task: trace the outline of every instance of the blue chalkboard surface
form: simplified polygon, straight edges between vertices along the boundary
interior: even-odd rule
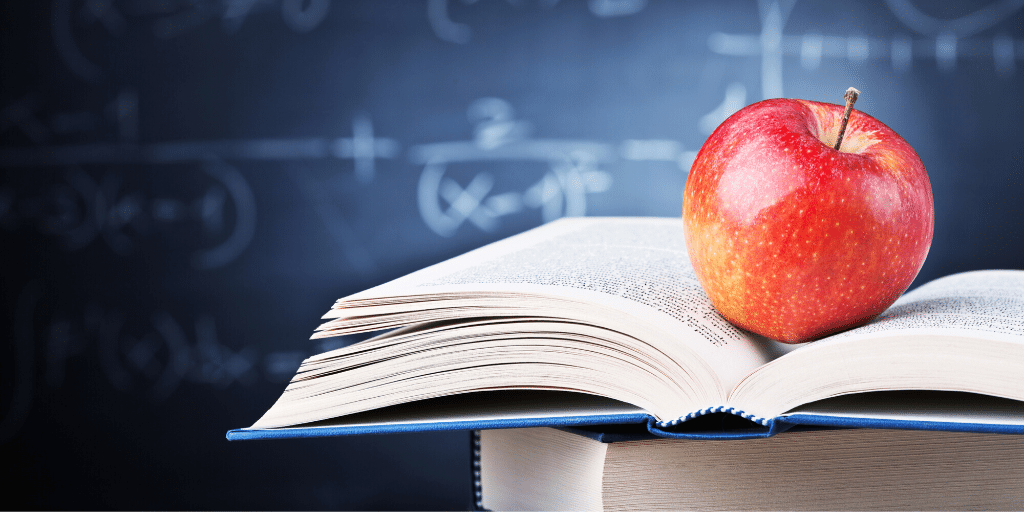
[[[863,91],[857,107],[893,127],[917,150],[929,171],[937,210],[933,247],[916,283],[972,268],[1024,268],[1023,147],[1018,136],[1024,113],[1024,2],[1013,0],[954,1],[880,0],[861,2],[598,0],[435,0],[400,2],[305,0],[56,0],[2,3],[0,17],[0,455],[17,473],[5,483],[9,508],[262,509],[457,509],[471,506],[469,433],[458,432],[229,444],[222,433],[253,421],[274,401],[304,356],[357,341],[358,337],[307,340],[333,300],[564,215],[678,215],[690,163],[706,137],[728,115],[753,101],[782,96],[840,103],[849,85]]]

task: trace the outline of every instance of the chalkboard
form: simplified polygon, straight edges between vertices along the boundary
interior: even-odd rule
[[[1022,149],[1024,26],[1021,0],[961,1],[877,0],[870,2],[567,0],[376,2],[313,0],[53,0],[49,2],[4,2],[0,9],[0,277],[2,284],[0,377],[0,453],[10,471],[4,503],[10,508],[265,509],[456,509],[471,506],[469,434],[465,432],[320,440],[228,443],[224,431],[251,424],[277,397],[303,357],[358,340],[358,336],[309,342],[308,337],[335,299],[565,215],[678,215],[689,166],[705,138],[720,121],[746,104],[780,95],[839,103],[849,85],[863,91],[857,107],[893,127],[918,151],[930,173],[936,208],[935,240],[917,283],[954,272],[985,268],[1024,268]]]

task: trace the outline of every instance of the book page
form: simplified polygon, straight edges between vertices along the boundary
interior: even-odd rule
[[[699,333],[709,344],[720,347],[743,339],[742,332],[717,314],[706,297],[690,264],[682,236],[681,222],[633,223],[593,224],[558,238],[546,240],[514,252],[503,258],[483,262],[473,267],[421,284],[427,286],[470,284],[522,284],[563,287],[607,294],[639,303],[668,315]]]
[[[1024,389],[1020,385],[1020,378],[1024,373],[1024,270],[987,270],[961,273],[934,280],[907,294],[871,323],[803,346],[757,370],[736,386],[729,400],[736,406],[758,411],[759,416],[771,417],[806,403],[843,394],[893,390],[960,391],[1024,401]]]
[[[561,296],[582,302],[605,305],[629,314],[639,330],[655,331],[671,343],[684,343],[711,365],[726,391],[748,372],[782,353],[781,344],[761,339],[738,329],[722,318],[714,309],[696,278],[686,251],[681,220],[673,218],[578,218],[561,220],[423,270],[353,297],[454,292],[507,291]]]
[[[905,295],[872,322],[864,326],[828,338],[837,340],[895,334],[927,334],[974,337],[1024,343],[1024,270],[985,270],[957,274],[934,280]]]
[[[1017,426],[1024,427],[1024,402],[977,394],[933,391],[881,391],[879,392],[845,395],[808,404],[791,411],[786,415],[802,414],[863,419],[876,419],[936,423]]]

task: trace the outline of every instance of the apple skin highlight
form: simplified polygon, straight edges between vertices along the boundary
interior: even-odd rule
[[[930,184],[924,165],[909,144],[890,128],[864,112],[853,111],[839,152],[834,149],[844,106],[790,99],[772,99],[749,105],[723,122],[706,141],[694,161],[685,187],[682,214],[689,256],[698,278],[716,309],[729,321],[746,330],[786,343],[802,343],[863,324],[887,309],[909,286],[923,265],[931,243],[934,225],[934,208]]]

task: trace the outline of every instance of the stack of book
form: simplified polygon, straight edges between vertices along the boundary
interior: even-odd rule
[[[478,505],[491,509],[614,508],[1024,508],[1023,436],[1024,430],[1024,271],[979,271],[948,276],[916,288],[870,324],[804,345],[783,345],[737,329],[718,315],[702,291],[689,262],[679,219],[589,218],[557,221],[337,301],[314,338],[382,330],[381,336],[306,359],[278,401],[253,426],[228,432],[228,439],[284,438],[453,429],[479,430]]]

